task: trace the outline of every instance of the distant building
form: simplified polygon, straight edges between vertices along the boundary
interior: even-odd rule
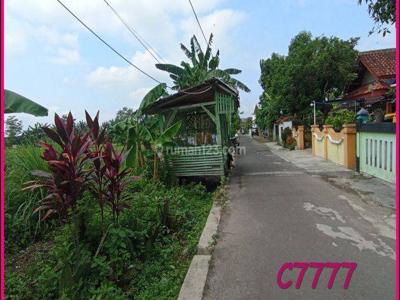
[[[288,116],[282,116],[274,122],[273,127],[273,141],[277,141],[278,142],[282,140],[282,134],[284,129],[287,128],[292,128],[293,124],[292,119],[292,117]]]
[[[384,49],[360,52],[358,59],[359,63],[359,69],[358,76],[348,88],[343,98],[345,100],[358,100],[367,107],[371,107],[373,105],[386,100],[385,94],[396,84],[396,51],[395,47],[390,49]],[[394,107],[393,103],[388,102],[386,106],[386,113],[390,113]]]

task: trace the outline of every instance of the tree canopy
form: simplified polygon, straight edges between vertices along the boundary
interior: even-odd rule
[[[384,37],[390,31],[387,25],[393,25],[396,20],[396,0],[358,0],[359,4],[361,4],[364,2],[367,4],[369,13],[375,22],[375,26],[371,29],[370,34],[374,32],[382,33]]]
[[[311,101],[320,101],[326,99],[334,99],[343,93],[346,86],[357,77],[357,52],[354,48],[359,40],[355,38],[345,40],[335,37],[328,37],[324,36],[313,38],[310,32],[301,32],[292,39],[286,56],[273,53],[270,58],[260,61],[261,75],[259,82],[264,90],[260,98],[260,108],[257,113],[256,120],[257,125],[261,128],[269,127],[281,114],[288,114],[304,123],[308,123],[311,112]]]

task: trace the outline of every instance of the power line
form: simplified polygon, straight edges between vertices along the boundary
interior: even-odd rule
[[[136,31],[131,27],[127,24],[127,23],[119,14],[110,4],[107,0],[103,0],[106,4],[113,12],[124,25],[130,32],[139,42],[149,53],[158,63],[160,63],[159,59],[154,55],[152,51],[161,59],[162,59],[161,55],[157,53],[157,51],[147,42],[139,35],[137,31]]]
[[[161,84],[162,82],[156,79],[152,76],[146,72],[141,69],[122,55],[102,38],[97,34],[87,25],[69,9],[62,1],[58,0],[56,0],[59,4],[63,6],[72,16],[88,30],[94,35],[104,44],[120,57],[124,60],[130,65],[134,67],[136,69],[143,74],[156,82]]]
[[[199,26],[204,39],[206,44],[208,43],[202,27],[199,20],[193,5],[191,1],[192,0],[189,0],[189,2],[191,6],[193,12],[197,22]]]
[[[63,6],[72,16],[88,30],[94,35],[104,44],[109,48],[116,54],[130,65],[132,66],[140,72],[154,81],[160,84],[162,84],[162,82],[158,80],[141,69],[121,54],[103,39],[97,34],[76,15],[60,0],[56,0],[59,4]],[[211,87],[199,92],[195,92],[177,91],[185,94],[192,95],[196,95],[204,93],[211,89],[213,87]],[[165,86],[171,89],[173,88],[167,85]]]

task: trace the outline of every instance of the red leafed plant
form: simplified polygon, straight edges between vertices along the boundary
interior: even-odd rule
[[[74,129],[72,113],[69,113],[65,123],[56,113],[55,118],[55,129],[44,127],[44,131],[50,139],[60,146],[61,150],[56,150],[51,144],[42,142],[41,145],[44,150],[42,158],[48,162],[50,172],[34,172],[40,179],[27,182],[25,189],[46,188],[47,196],[42,199],[39,207],[34,211],[46,210],[43,220],[56,213],[64,223],[67,219],[69,211],[75,209],[75,205],[85,189],[89,189],[98,201],[101,212],[102,224],[104,220],[104,208],[107,203],[111,208],[114,220],[118,220],[119,213],[129,206],[124,202],[123,191],[126,185],[126,178],[129,172],[124,166],[126,155],[123,150],[117,153],[111,143],[106,141],[104,129],[100,131],[98,112],[93,120],[86,111],[86,119],[89,131],[81,137]]]
[[[105,171],[104,175],[107,183],[107,189],[105,193],[105,198],[107,202],[111,207],[114,219],[118,221],[118,217],[120,212],[124,209],[129,207],[123,200],[122,193],[126,185],[126,177],[129,173],[129,169],[123,167],[124,163],[126,159],[126,155],[122,149],[118,154],[111,143],[107,142],[102,153],[102,159],[104,163]]]
[[[91,160],[93,163],[93,170],[92,179],[94,184],[90,185],[89,188],[92,193],[97,199],[100,207],[101,214],[102,228],[104,221],[104,208],[106,200],[105,198],[106,190],[106,184],[107,184],[105,176],[106,168],[103,162],[103,156],[102,152],[104,148],[105,136],[105,129],[100,131],[99,120],[99,111],[93,120],[86,110],[85,112],[86,119],[90,134],[90,138],[92,139],[93,143],[91,150],[89,153]]]
[[[82,136],[75,134],[73,117],[70,112],[65,123],[56,113],[55,116],[55,130],[46,127],[42,128],[49,138],[60,146],[61,150],[57,151],[50,143],[40,143],[44,150],[42,158],[48,162],[50,172],[36,172],[37,176],[41,177],[41,179],[27,182],[25,189],[34,189],[44,187],[47,191],[47,196],[42,199],[40,206],[34,211],[46,210],[43,220],[56,213],[62,221],[66,221],[70,209],[74,209],[75,205],[83,190],[83,186],[87,183],[89,172],[85,168],[85,162],[89,159],[88,150],[92,143],[88,133]]]

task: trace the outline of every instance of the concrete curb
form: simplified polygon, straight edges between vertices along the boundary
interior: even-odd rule
[[[197,253],[193,258],[188,271],[186,275],[177,300],[201,300],[203,296],[203,293],[207,278],[211,256],[213,250],[215,245],[215,237],[217,233],[221,215],[221,208],[216,199],[215,199],[211,209],[197,247]]]
[[[193,258],[186,276],[181,288],[178,298],[178,300],[201,300],[203,296],[203,291],[206,283],[209,266],[209,263],[211,259],[211,255],[195,255]]]
[[[215,237],[218,231],[218,226],[220,221],[221,213],[221,207],[214,202],[209,214],[207,221],[200,238],[197,248],[197,254],[202,255],[210,255],[215,245]]]

